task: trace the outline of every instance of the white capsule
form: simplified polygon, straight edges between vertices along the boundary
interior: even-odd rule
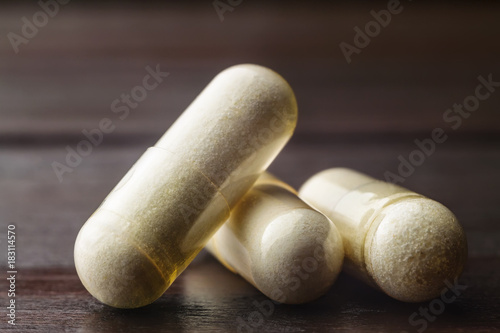
[[[340,272],[344,255],[342,240],[335,226],[327,217],[313,209],[297,197],[295,190],[286,184],[265,173],[234,209],[229,219],[209,241],[207,248],[214,256],[230,270],[239,274],[270,298],[279,302],[291,304],[304,303],[315,299],[324,294],[332,285]]]
[[[301,198],[328,216],[338,228],[343,238],[346,257],[344,266],[347,272],[380,289],[392,297],[402,301],[413,302],[425,301],[440,296],[441,292],[461,274],[467,257],[467,245],[464,231],[451,211],[439,203],[396,185],[376,180],[360,173],[346,169],[338,168],[324,171],[313,176],[299,189]]]
[[[229,212],[276,156],[291,136],[296,125],[297,107],[293,92],[284,79],[269,69],[254,65],[238,65],[223,71],[212,81],[157,143],[155,147],[148,149],[125,176],[81,229],[75,244],[75,264],[80,279],[89,292],[103,303],[120,308],[132,308],[146,305],[159,298],[229,216]]]

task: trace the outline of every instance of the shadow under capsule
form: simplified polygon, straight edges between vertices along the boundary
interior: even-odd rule
[[[78,332],[137,332],[146,331],[156,332],[229,331],[235,331],[235,321],[239,312],[249,305],[248,298],[259,293],[256,289],[240,277],[228,271],[206,252],[202,251],[186,271],[181,274],[163,296],[148,306],[135,309],[117,309],[100,303],[93,298],[89,304],[81,327]]]
[[[166,332],[219,331],[244,331],[247,327],[255,332],[274,331],[293,332],[303,330],[314,330],[319,327],[328,328],[346,327],[364,329],[368,327],[383,330],[389,328],[396,331],[411,331],[415,329],[408,318],[421,307],[429,306],[429,302],[419,303],[406,303],[398,301],[342,272],[337,281],[327,294],[312,302],[300,305],[273,304],[268,298],[239,276],[229,271],[203,250],[192,264],[174,283],[161,298],[146,307],[126,310],[111,308],[93,299],[90,303],[82,325],[78,332],[134,332],[143,331]],[[429,327],[438,328],[451,320],[462,321],[463,310],[460,300],[449,306],[435,322],[429,322]]]

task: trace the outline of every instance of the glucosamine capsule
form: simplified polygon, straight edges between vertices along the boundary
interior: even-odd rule
[[[328,216],[337,227],[342,235],[346,257],[344,266],[347,272],[380,289],[393,298],[408,302],[417,302],[429,300],[440,295],[448,283],[452,283],[461,274],[467,258],[467,244],[464,232],[453,213],[441,204],[423,196],[396,185],[376,180],[370,177],[348,169],[336,168],[318,173],[309,179],[302,187],[299,192],[302,199]]]
[[[160,297],[203,247],[213,234],[227,219],[236,202],[245,194],[290,138],[296,125],[297,107],[293,91],[282,77],[267,68],[254,65],[239,65],[220,72],[156,144],[145,152],[109,195],[81,229],[75,244],[75,263],[79,277],[89,292],[103,303],[120,308],[134,308],[146,305]]]
[[[265,172],[259,179],[254,186],[243,198],[234,209],[229,219],[210,240],[206,248],[223,264],[230,270],[239,274],[270,298],[278,302],[292,304],[304,303],[315,299],[324,294],[332,285],[340,272],[344,256],[344,252],[341,237],[335,225],[325,216],[315,210],[299,199],[294,189]]]

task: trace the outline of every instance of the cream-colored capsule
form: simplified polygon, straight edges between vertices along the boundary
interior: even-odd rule
[[[75,244],[75,263],[79,277],[89,292],[103,303],[120,308],[133,308],[147,305],[160,297],[203,247],[213,234],[227,219],[233,206],[245,194],[290,138],[296,125],[297,111],[296,101],[292,90],[283,78],[269,69],[254,65],[240,65],[229,68],[217,75],[157,143],[140,158],[81,229]]]
[[[440,295],[444,288],[461,274],[467,258],[467,246],[465,234],[454,214],[441,204],[435,201],[396,185],[377,180],[349,169],[335,168],[318,173],[309,179],[299,191],[301,198],[322,212],[332,220],[339,230],[343,238],[346,257],[345,266],[346,271],[372,285],[377,287],[392,297],[401,301],[414,302],[426,301]]]
[[[222,263],[230,270],[239,274],[270,298],[279,302],[291,304],[304,303],[315,299],[322,295],[331,287],[341,270],[344,254],[341,236],[333,223],[325,216],[315,210],[299,199],[294,189],[266,173],[259,178],[254,186],[243,198],[234,209],[229,219],[210,240],[206,248]]]

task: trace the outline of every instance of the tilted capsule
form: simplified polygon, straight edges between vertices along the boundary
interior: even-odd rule
[[[160,297],[203,247],[213,234],[227,219],[236,202],[245,194],[290,138],[296,125],[297,107],[293,91],[282,77],[267,68],[254,65],[238,65],[225,70],[215,77],[157,143],[154,147],[148,149],[129,171],[80,230],[75,245],[75,264],[80,279],[89,292],[103,303],[120,308],[134,308],[149,304]]]

